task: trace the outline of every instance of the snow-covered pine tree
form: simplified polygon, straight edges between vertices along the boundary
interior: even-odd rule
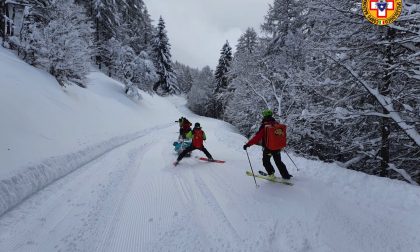
[[[195,77],[199,74],[199,70],[197,69],[193,69],[190,67],[181,63],[175,61],[174,68],[177,78],[178,85],[179,87],[181,92],[187,94],[190,90]]]
[[[28,50],[26,55],[32,55],[33,59],[28,57],[31,63],[40,66],[48,71],[57,78],[58,82],[63,86],[74,83],[85,87],[84,79],[89,69],[90,59],[92,52],[92,35],[93,31],[85,13],[83,8],[77,5],[72,1],[58,0],[53,2],[40,4],[39,1],[32,7],[27,15],[33,23],[24,26],[31,31],[22,34],[22,41],[29,41],[23,49]],[[45,6],[42,4],[50,4]]]
[[[249,83],[248,85],[257,97],[261,97],[267,107],[273,109],[275,113],[281,120],[286,122],[290,118],[299,111],[301,105],[298,93],[299,88],[303,85],[304,79],[301,75],[304,70],[304,65],[305,53],[304,48],[306,32],[305,31],[305,10],[306,2],[291,0],[275,0],[268,12],[262,25],[262,29],[266,36],[262,38],[260,56],[255,71],[254,83]]]
[[[143,0],[119,0],[118,5],[119,12],[121,13],[121,20],[125,20],[124,21],[119,28],[120,32],[121,39],[123,43],[129,45],[133,49],[136,54],[138,54],[143,51],[148,51],[151,44],[151,35],[153,31],[151,20],[146,7]]]
[[[274,0],[273,4],[269,6],[269,10],[265,18],[265,22],[261,26],[262,30],[268,34],[270,39],[274,40],[271,44],[278,48],[284,46],[288,38],[287,37],[296,32],[298,28],[304,25],[303,15],[304,15],[307,3],[306,1],[292,0]]]
[[[228,41],[226,41],[221,50],[219,61],[215,71],[215,75],[216,85],[214,92],[215,108],[214,112],[217,118],[222,118],[226,104],[225,95],[228,91],[229,79],[229,73],[232,61],[233,60],[232,49],[230,46]]]
[[[238,43],[236,47],[235,58],[239,54],[251,54],[254,52],[258,42],[258,36],[255,30],[256,29],[249,27],[251,28],[247,28],[246,32],[238,39]]]
[[[80,1],[85,7],[91,11],[91,16],[94,21],[96,29],[97,62],[101,69],[101,64],[105,65],[108,75],[117,78],[126,85],[126,93],[132,98],[139,99],[138,88],[149,92],[156,79],[155,67],[151,63],[151,57],[150,57],[153,28],[149,14],[143,0],[92,0],[88,2]]]
[[[189,93],[187,97],[188,103],[188,107],[194,112],[200,115],[205,116],[209,116],[214,117],[214,107],[213,92],[215,88],[216,83],[215,82],[213,72],[208,65],[202,69],[194,79],[192,86]]]
[[[185,68],[184,72],[183,73],[183,82],[181,86],[180,84],[181,91],[184,93],[188,93],[190,90],[193,82],[193,78],[191,72],[189,68]]]
[[[215,77],[217,85],[215,91],[215,93],[220,93],[222,90],[227,88],[229,79],[228,80],[228,75],[233,57],[232,53],[232,49],[230,46],[228,41],[226,41],[221,50],[219,61],[215,71]]]
[[[138,56],[129,45],[123,45],[123,43],[113,38],[108,41],[106,45],[107,51],[107,56],[110,60],[111,65],[109,67],[109,71],[114,75],[112,76],[125,84],[125,93],[134,100],[139,100],[141,96],[138,90],[139,89],[150,92],[154,83],[157,81],[157,77],[153,62],[148,54],[143,50]]]
[[[153,62],[150,56],[146,51],[142,51],[135,59],[134,61],[135,69],[133,76],[133,82],[135,82],[136,83],[138,88],[142,90],[150,93],[153,92],[152,88],[158,79],[158,76]]]
[[[154,84],[153,89],[156,92],[161,95],[174,94],[180,92],[179,88],[177,84],[176,76],[173,69],[171,56],[170,49],[170,45],[165,26],[165,23],[162,17],[160,17],[155,36],[153,41],[152,48],[155,66],[159,77],[158,81]]]
[[[94,23],[95,33],[95,39],[96,51],[95,60],[100,69],[102,69],[103,65],[108,68],[111,63],[107,57],[107,50],[106,45],[111,38],[119,38],[121,33],[120,34],[121,15],[118,10],[116,0],[92,0],[88,1],[84,1],[85,4],[89,4],[90,16]]]
[[[230,93],[234,92],[237,85],[241,85],[242,81],[235,81],[236,78],[246,75],[247,69],[256,59],[253,56],[257,54],[256,51],[259,43],[259,39],[257,34],[253,28],[248,28],[245,33],[241,35],[239,39],[236,47],[236,51],[233,58],[232,64],[230,71],[231,84],[229,87]]]
[[[151,54],[152,46],[154,36],[154,28],[152,24],[152,20],[147,8],[147,6],[144,6],[143,11],[142,18],[144,22],[143,23],[143,27],[144,27],[143,32],[143,36],[144,42],[143,40],[142,44],[147,47],[142,49],[142,50],[146,51],[150,54]]]
[[[231,82],[229,86],[231,91],[227,93],[228,97],[226,98],[227,102],[223,117],[227,121],[236,126],[243,134],[248,135],[252,134],[258,126],[260,117],[260,111],[268,106],[265,98],[261,99],[260,92],[257,96],[256,92],[262,91],[261,89],[257,90],[253,88],[259,86],[261,81],[259,77],[261,59],[264,57],[264,48],[260,47],[259,39],[254,29],[250,28],[239,38],[236,52],[235,53],[230,72]]]

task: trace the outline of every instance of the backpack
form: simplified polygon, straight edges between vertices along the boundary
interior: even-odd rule
[[[193,134],[192,145],[196,148],[201,148],[203,147],[204,133],[201,129],[195,129],[193,130]]]
[[[181,126],[180,124],[181,128],[183,128],[185,130],[190,130],[192,124],[191,123],[188,119],[184,118],[183,119]]]
[[[275,122],[276,123],[265,125],[264,143],[266,148],[272,151],[277,151],[282,149],[286,146],[286,142],[287,138],[286,133],[287,126],[286,125]]]

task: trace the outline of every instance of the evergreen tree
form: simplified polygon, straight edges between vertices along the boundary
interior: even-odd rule
[[[194,79],[192,86],[189,93],[187,97],[188,101],[188,106],[193,112],[203,116],[214,116],[214,107],[213,92],[215,88],[216,83],[215,82],[213,72],[208,65],[202,69]]]
[[[232,49],[230,46],[228,41],[226,41],[222,48],[218,64],[216,68],[215,73],[216,87],[214,91],[215,100],[215,104],[214,113],[217,118],[221,118],[223,114],[224,109],[226,102],[224,95],[228,91],[229,79],[229,73],[233,57],[232,53]]]
[[[189,68],[186,68],[184,74],[184,84],[182,85],[182,89],[181,89],[184,93],[188,93],[192,87],[193,79],[191,72]]]
[[[177,78],[178,85],[180,89],[181,92],[187,94],[190,90],[192,86],[194,79],[198,76],[200,71],[198,69],[194,69],[178,62],[175,62],[174,67]]]
[[[235,58],[237,54],[241,54],[245,53],[247,54],[251,54],[255,51],[256,45],[257,47],[258,38],[257,34],[253,28],[248,28],[244,34],[239,38],[238,43],[236,49]]]
[[[223,90],[227,88],[228,84],[228,72],[229,72],[232,60],[232,49],[230,46],[228,41],[226,41],[226,42],[223,46],[220,56],[218,65],[217,65],[215,73],[215,77],[217,85],[215,91],[215,93],[219,93]]]
[[[117,8],[115,0],[91,0],[90,5],[91,13],[91,17],[94,21],[95,35],[95,42],[97,50],[96,57],[96,63],[99,67],[99,69],[102,69],[102,64],[108,67],[111,63],[109,58],[107,58],[107,50],[106,45],[108,40],[119,37],[119,31],[120,23],[121,18]]]
[[[143,40],[145,40],[141,43],[146,47],[142,49],[149,52],[151,49],[152,44],[153,42],[154,28],[152,24],[152,20],[146,6],[144,6],[142,17],[143,21],[144,19],[143,28],[144,26],[143,33]]]
[[[143,50],[138,56],[131,47],[127,45],[124,46],[121,42],[113,38],[108,41],[107,47],[107,56],[112,63],[109,70],[113,73],[113,77],[125,84],[125,93],[131,98],[135,100],[142,99],[138,89],[146,91],[151,91],[151,87],[157,81],[157,77],[153,62],[150,60],[150,56]]]
[[[269,10],[265,18],[265,22],[261,25],[262,30],[268,34],[270,38],[275,40],[276,45],[280,47],[285,45],[286,40],[288,35],[294,32],[296,32],[298,27],[304,25],[304,21],[302,18],[305,8],[308,3],[304,1],[294,0],[274,0],[273,4],[269,6]]]
[[[246,71],[248,71],[248,67],[255,62],[256,58],[255,60],[254,55],[258,54],[256,52],[258,46],[259,40],[257,34],[253,28],[248,28],[244,34],[239,37],[238,41],[237,48],[233,58],[232,65],[230,70],[230,74],[231,82],[229,86],[229,94],[235,91],[237,85],[241,85],[243,83],[240,81],[236,81],[236,79],[247,75]],[[225,99],[230,100],[230,97]]]
[[[151,23],[151,19],[143,0],[96,0],[84,1],[78,0],[78,2],[86,8],[95,26],[95,42],[97,50],[96,57],[96,62],[101,70],[103,64],[108,68],[112,63],[108,57],[108,49],[105,47],[109,45],[109,41],[113,38],[121,42],[124,46],[127,45],[131,47],[137,55],[144,51],[149,51],[152,39],[151,35],[153,31],[153,27]]]
[[[121,14],[121,20],[125,20],[124,21],[119,28],[123,43],[130,46],[137,55],[142,51],[147,51],[151,43],[151,39],[150,34],[152,33],[152,29],[151,20],[146,7],[143,0],[125,0],[118,4],[119,11]]]
[[[261,69],[262,63],[262,59],[264,58],[265,48],[259,45],[259,39],[255,37],[254,31],[248,29],[239,39],[237,48],[230,72],[232,79],[230,85],[231,92],[228,93],[227,102],[223,117],[227,121],[234,125],[245,135],[251,135],[259,127],[260,117],[260,111],[268,107],[272,107],[268,103],[267,98],[261,99],[265,95],[267,97],[272,97],[268,94],[264,94],[270,91],[261,81],[260,73],[265,72]],[[254,37],[256,41],[254,43]]]
[[[154,84],[153,89],[156,92],[162,95],[172,94],[179,93],[179,88],[177,84],[176,76],[173,69],[170,50],[170,45],[169,41],[165,27],[165,23],[162,17],[160,17],[155,36],[153,44],[153,53],[156,70],[159,77],[158,81]]]
[[[137,89],[139,88],[146,91],[150,91],[153,84],[156,80],[156,75],[154,66],[150,64],[152,56],[150,57],[153,28],[146,6],[142,0],[92,0],[90,1],[81,1],[85,8],[89,9],[96,28],[96,46],[97,50],[96,58],[100,68],[103,63],[109,75],[118,79],[126,85],[126,93],[132,98],[136,99],[140,98]]]

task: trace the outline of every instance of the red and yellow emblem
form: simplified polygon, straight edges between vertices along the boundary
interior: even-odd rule
[[[362,9],[365,17],[372,23],[376,25],[387,25],[393,23],[401,14],[403,6],[402,0],[362,0]]]
[[[274,133],[275,135],[282,136],[284,135],[284,133],[282,129],[276,129]]]

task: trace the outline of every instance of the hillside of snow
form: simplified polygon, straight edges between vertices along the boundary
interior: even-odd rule
[[[98,72],[90,73],[88,89],[83,89],[75,86],[62,89],[51,76],[24,63],[7,50],[0,48],[0,140],[0,251],[321,251],[420,251],[420,219],[418,215],[420,207],[420,188],[403,182],[343,169],[335,165],[308,160],[291,155],[300,171],[295,168],[285,154],[281,156],[293,176],[293,187],[258,179],[259,189],[255,186],[253,178],[245,175],[249,164],[242,146],[246,140],[228,123],[195,115],[187,109],[183,98],[175,97],[163,98],[142,93],[144,99],[137,104],[125,97],[122,85]],[[171,164],[176,158],[172,144],[177,138],[177,124],[173,122],[182,115],[201,124],[207,136],[206,147],[215,158],[225,160],[225,164],[206,163],[194,157],[204,155],[196,150],[190,158],[185,158],[176,168]],[[251,161],[255,170],[262,170],[261,149],[255,146],[250,148]]]
[[[1,120],[0,137],[1,141],[0,156],[0,215],[6,210],[40,188],[108,151],[135,138],[146,134],[155,128],[170,126],[181,114],[165,99],[143,93],[143,100],[138,103],[133,102],[125,96],[123,85],[98,72],[92,72],[88,77],[89,84],[87,89],[83,89],[77,86],[70,86],[64,89],[60,87],[54,78],[44,71],[35,68],[18,59],[12,52],[0,47],[0,116]],[[168,112],[168,117],[160,116],[161,111]]]

